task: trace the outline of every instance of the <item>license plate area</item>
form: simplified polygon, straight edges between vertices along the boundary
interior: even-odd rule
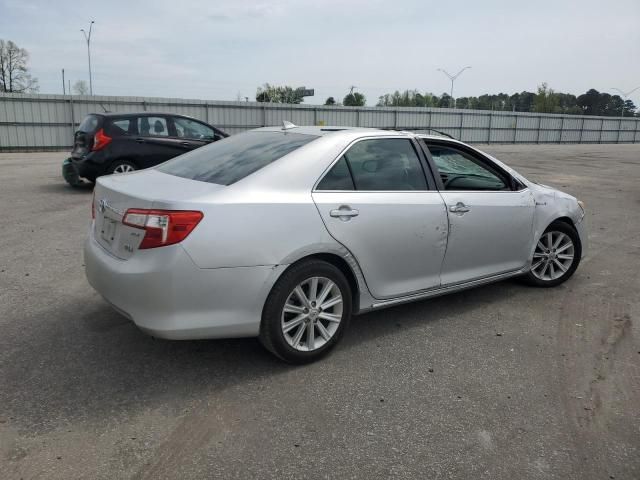
[[[102,225],[100,229],[100,235],[103,240],[110,245],[113,243],[115,237],[116,229],[117,222],[107,217],[103,219]]]

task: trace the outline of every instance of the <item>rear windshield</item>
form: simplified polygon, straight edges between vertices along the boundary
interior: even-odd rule
[[[100,121],[100,117],[96,115],[87,115],[83,120],[79,126],[77,130],[88,133],[91,133],[96,131]]]
[[[261,132],[251,131],[229,137],[170,160],[157,168],[162,172],[189,179],[224,185],[230,185],[240,180],[317,138],[317,136],[292,133],[268,132]]]

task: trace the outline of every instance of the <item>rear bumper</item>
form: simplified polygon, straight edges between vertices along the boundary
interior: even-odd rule
[[[138,251],[128,260],[119,260],[108,253],[94,240],[92,227],[84,251],[87,279],[94,289],[99,293],[117,310],[130,319],[142,330],[156,337],[171,339],[192,339],[258,336],[263,305],[273,284],[286,266],[266,266],[206,269],[198,268],[180,245]]]
[[[94,181],[96,178],[105,174],[107,165],[105,154],[101,151],[97,152],[90,152],[83,157],[70,157],[74,168],[79,176]]]
[[[83,183],[71,158],[67,158],[62,165],[62,173],[63,177],[67,183],[72,186],[78,186]]]

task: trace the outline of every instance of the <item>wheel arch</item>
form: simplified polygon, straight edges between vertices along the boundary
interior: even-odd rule
[[[554,223],[562,223],[567,225],[578,231],[576,220],[573,220],[575,216],[566,202],[552,203],[545,202],[541,205],[537,204],[534,216],[534,222],[532,243],[529,253],[529,259],[531,259],[537,243],[547,229]]]
[[[351,289],[352,299],[352,313],[359,311],[359,302],[360,290],[356,276],[352,269],[345,259],[335,254],[329,253],[319,253],[310,256],[309,258],[322,260],[333,265],[341,271],[345,276]]]
[[[570,217],[566,216],[563,216],[556,218],[549,223],[545,229],[549,228],[552,224],[560,222],[560,223],[564,223],[570,226],[575,229],[576,227],[575,223],[573,221]]]
[[[541,225],[545,225],[540,228],[535,232],[534,239],[531,246],[529,254],[528,265],[526,266],[530,267],[532,262],[532,257],[534,253],[537,243],[548,228],[555,223],[561,223],[567,225],[576,230],[576,235],[577,239],[580,244],[581,252],[583,248],[583,240],[578,229],[576,224],[572,218],[566,215],[561,215],[547,220],[546,222]]]
[[[547,230],[550,226],[556,223],[561,223],[569,226],[576,231],[576,236],[577,240],[580,244],[580,248],[582,249],[582,239],[578,231],[577,226],[573,219],[567,216],[561,216],[552,220],[545,228],[543,232]]]
[[[361,295],[369,292],[364,285],[364,292],[362,284],[364,280],[357,265],[353,266],[343,257],[336,253],[328,252],[318,252],[305,255],[289,264],[287,268],[279,274],[279,278],[286,272],[294,266],[310,260],[322,260],[334,266],[340,270],[346,278],[350,288],[352,296],[352,313],[355,314],[360,311]],[[358,268],[357,273],[354,269]]]

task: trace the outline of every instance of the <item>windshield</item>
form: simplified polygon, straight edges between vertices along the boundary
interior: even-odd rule
[[[242,179],[258,170],[319,137],[316,136],[292,133],[250,131],[226,138],[171,160],[157,167],[162,172],[189,179],[224,185],[230,185]]]

